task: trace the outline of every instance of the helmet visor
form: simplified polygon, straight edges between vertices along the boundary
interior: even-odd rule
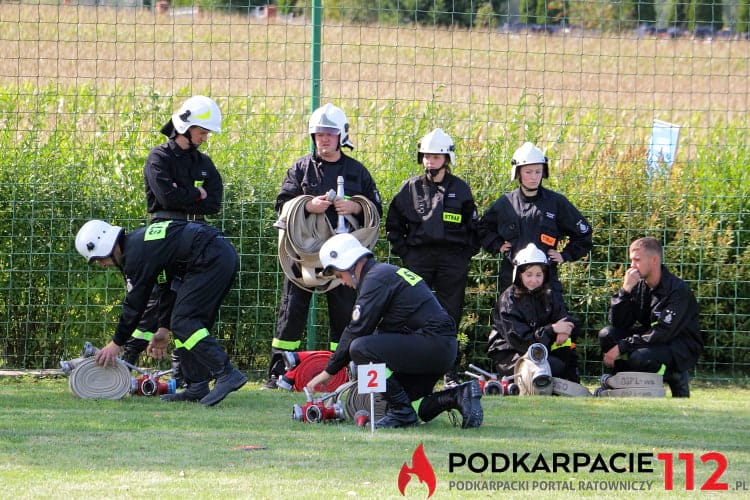
[[[314,134],[319,133],[337,135],[341,134],[340,133],[339,129],[334,127],[317,126],[310,132]]]

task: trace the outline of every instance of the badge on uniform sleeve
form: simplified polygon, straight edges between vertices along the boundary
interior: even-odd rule
[[[128,293],[132,291],[133,287],[132,283],[130,279],[131,278],[126,278],[126,290]]]
[[[360,305],[355,305],[355,306],[352,312],[352,322],[357,322],[360,318],[361,314],[361,310]]]
[[[585,223],[583,219],[582,219],[578,221],[577,225],[580,232],[582,234],[589,232],[589,226]]]
[[[666,309],[661,319],[666,325],[671,325],[673,318],[674,313],[671,309]]]

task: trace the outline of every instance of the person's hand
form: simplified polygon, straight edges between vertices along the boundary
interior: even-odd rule
[[[622,288],[629,294],[641,278],[639,271],[635,268],[631,267],[626,270],[623,280]]]
[[[306,386],[310,392],[319,392],[319,387],[327,383],[333,376],[324,370],[310,380]]]
[[[619,346],[616,345],[604,354],[603,361],[604,365],[608,367],[613,367],[616,360],[620,355]]]
[[[574,327],[574,323],[570,321],[566,318],[562,318],[556,322],[551,325],[553,332],[557,334],[564,334],[569,337]]]
[[[200,199],[203,200],[207,198],[207,191],[202,187],[198,187],[198,189],[200,193]]]
[[[341,198],[334,201],[334,206],[338,215],[350,215],[348,214],[356,215],[361,212],[362,208],[360,204],[354,201],[346,199]]]
[[[95,360],[98,365],[105,367],[108,365],[115,366],[117,361],[117,358],[120,352],[120,347],[111,340],[106,346],[98,350],[94,355]]]
[[[309,213],[317,213],[315,214],[323,213],[330,207],[331,203],[327,198],[326,195],[321,195],[311,199],[306,203],[305,208]]]
[[[146,354],[157,360],[164,359],[167,353],[167,347],[170,333],[168,329],[161,326],[153,336],[146,349]]]
[[[550,261],[557,263],[561,263],[565,261],[564,260],[560,252],[559,252],[554,249],[550,249],[547,251],[547,255]]]
[[[511,250],[512,246],[511,242],[505,241],[504,242],[500,247],[499,249],[499,253],[505,253]]]

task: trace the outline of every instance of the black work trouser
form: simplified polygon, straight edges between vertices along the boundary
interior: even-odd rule
[[[453,366],[458,346],[455,335],[439,335],[416,332],[406,334],[377,332],[373,334],[357,338],[351,343],[349,350],[351,360],[358,365],[365,365],[369,363],[384,363],[392,373],[392,377],[398,381],[411,399],[413,401],[432,393],[435,383]]]
[[[238,268],[238,257],[232,245],[222,237],[216,237],[209,242],[201,254],[193,257],[186,270],[182,283],[176,293],[171,319],[171,326],[174,337],[184,346],[175,350],[180,360],[181,370],[187,382],[198,382],[219,376],[231,365],[227,354],[210,332],[215,322],[221,303],[230,289]]]
[[[672,371],[676,370],[674,358],[670,344],[658,344],[652,346],[642,347],[629,352],[621,359],[616,359],[613,373],[628,371],[657,373],[664,364],[668,369]],[[618,329],[612,326],[608,326],[599,331],[599,338],[602,354],[606,353],[621,341],[637,332],[626,330]]]

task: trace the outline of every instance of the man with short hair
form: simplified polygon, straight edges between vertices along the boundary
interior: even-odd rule
[[[646,237],[633,241],[629,248],[630,267],[625,271],[622,286],[612,298],[609,316],[610,325],[602,329],[599,334],[604,364],[614,372],[631,371],[662,373],[670,388],[673,397],[689,397],[689,380],[688,371],[694,367],[703,348],[703,340],[699,324],[699,306],[693,294],[685,282],[668,271],[662,263],[662,246],[656,238]]]

